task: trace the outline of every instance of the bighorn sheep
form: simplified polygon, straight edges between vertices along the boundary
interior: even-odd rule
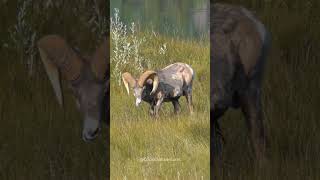
[[[122,74],[122,79],[128,94],[129,94],[129,86],[134,90],[133,94],[136,98],[136,106],[139,106],[142,100],[150,104],[150,114],[158,117],[159,108],[163,102],[172,102],[174,108],[174,112],[176,113],[180,112],[180,105],[178,100],[181,96],[185,96],[187,100],[188,106],[190,113],[194,112],[193,111],[192,98],[192,84],[194,77],[194,72],[192,68],[187,64],[181,63],[174,63],[158,71],[154,71],[150,70],[146,71],[137,79],[133,78],[130,73],[126,72]]]
[[[242,7],[216,3],[211,9],[212,14],[211,17],[211,70],[211,116],[213,120],[214,129],[212,137],[214,141],[214,152],[220,151],[220,140],[216,137],[221,134],[218,119],[225,113],[228,108],[241,108],[244,115],[255,154],[258,159],[265,157],[265,147],[266,139],[262,116],[261,93],[261,85],[264,66],[267,56],[269,47],[271,43],[270,39],[270,35],[263,24],[250,12],[246,9]]]
[[[79,111],[83,112],[84,121],[82,136],[84,141],[88,141],[94,139],[100,129],[100,120],[104,118],[105,120],[109,106],[106,105],[109,89],[109,79],[107,75],[109,70],[109,64],[108,60],[109,50],[109,38],[105,38],[102,44],[91,57],[85,58],[71,48],[69,46],[63,38],[57,35],[49,35],[40,39],[37,43],[41,58],[54,90],[55,94],[60,105],[63,106],[63,96],[61,91],[60,74],[61,73],[70,86],[76,99]]]

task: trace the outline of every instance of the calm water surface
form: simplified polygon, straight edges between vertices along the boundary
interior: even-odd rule
[[[114,8],[119,9],[120,17],[122,21],[129,25],[132,21],[138,24],[142,31],[147,30],[152,30],[164,34],[172,36],[178,36],[184,38],[204,38],[209,37],[209,7],[210,5],[209,0],[111,0],[111,17],[115,13]]]

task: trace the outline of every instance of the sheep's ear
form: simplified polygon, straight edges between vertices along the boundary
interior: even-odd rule
[[[152,79],[148,79],[146,82],[147,84],[152,85],[153,84],[153,80]]]

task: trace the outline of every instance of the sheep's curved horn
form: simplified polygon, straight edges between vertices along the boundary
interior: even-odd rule
[[[37,43],[41,58],[46,70],[48,76],[54,89],[56,96],[60,105],[63,106],[63,96],[62,96],[60,80],[59,71],[63,75],[66,80],[70,81],[77,80],[80,76],[83,63],[79,57],[68,45],[63,38],[57,35],[49,35],[40,39]]]
[[[152,79],[153,81],[153,86],[152,90],[150,94],[153,94],[157,89],[159,84],[159,80],[158,76],[156,72],[151,70],[147,70],[149,71],[145,71],[140,77],[138,81],[138,85],[141,87],[143,87],[147,79]]]
[[[95,75],[99,80],[103,80],[106,78],[106,74],[109,68],[109,63],[107,57],[108,59],[109,51],[109,36],[105,38],[102,44],[96,51],[91,62],[91,68]]]
[[[131,88],[135,87],[136,83],[136,81],[132,76],[130,73],[126,72],[122,74],[122,79],[128,94],[129,94],[129,85]]]

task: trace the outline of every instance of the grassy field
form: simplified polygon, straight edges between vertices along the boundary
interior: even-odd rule
[[[320,96],[319,92],[320,86],[320,57],[319,50],[320,46],[319,39],[320,35],[319,10],[319,2],[315,0],[303,1],[294,1],[284,0],[280,1],[232,0],[218,1],[240,4],[256,12],[256,13],[266,25],[271,32],[273,40],[271,52],[267,63],[263,91],[263,101],[265,122],[269,139],[268,150],[269,162],[260,169],[256,167],[253,161],[253,155],[251,147],[247,137],[247,132],[241,112],[232,110],[227,113],[221,120],[221,124],[226,141],[223,151],[223,164],[216,168],[214,174],[217,179],[243,179],[247,180],[270,179],[320,179],[320,113],[319,109],[320,105]]]
[[[70,91],[67,89],[66,82],[63,82],[63,91],[65,95],[65,109],[60,108],[55,98],[53,90],[45,73],[37,52],[33,54],[24,50],[29,47],[34,50],[34,43],[29,41],[23,44],[23,39],[28,39],[36,31],[36,40],[42,36],[51,33],[63,35],[71,45],[77,45],[80,50],[85,53],[91,53],[97,44],[99,39],[88,24],[84,24],[77,14],[70,14],[70,9],[75,6],[73,1],[54,1],[62,4],[45,8],[46,1],[29,4],[26,9],[25,23],[32,29],[28,29],[24,25],[16,37],[20,38],[16,44],[10,35],[14,31],[13,27],[18,24],[17,15],[22,4],[15,1],[2,1],[0,5],[0,73],[0,120],[1,124],[0,131],[0,180],[18,180],[69,179],[107,179],[107,156],[107,129],[104,125],[101,135],[93,143],[84,143],[81,138],[82,124],[82,117],[77,110]],[[34,63],[32,75],[29,75],[30,70],[26,65],[32,56]],[[86,6],[89,10],[89,4],[78,3],[79,11]],[[84,20],[86,14],[82,14]]]
[[[196,113],[190,116],[184,96],[179,100],[182,107],[182,113],[174,116],[172,103],[165,103],[161,110],[159,119],[155,119],[149,116],[148,110],[149,106],[145,101],[139,108],[135,107],[135,97],[131,94],[128,96],[123,85],[119,86],[114,78],[111,77],[111,117],[110,136],[111,140],[110,149],[110,158],[111,178],[114,179],[180,179],[209,179],[210,169],[210,160],[209,156],[210,146],[210,139],[209,104],[210,100],[209,95],[209,70],[209,41],[205,42],[201,42],[164,37],[159,35],[141,34],[148,39],[142,48],[141,53],[143,57],[147,57],[151,62],[151,69],[160,69],[171,63],[179,61],[190,64],[196,73],[193,87],[194,107]],[[167,52],[163,55],[159,55],[158,48],[166,42]],[[138,74],[135,67],[130,66],[125,69],[131,73]],[[159,161],[142,161],[147,160],[158,159]],[[174,160],[176,161],[161,161],[166,159]],[[111,63],[112,70],[115,68]]]

